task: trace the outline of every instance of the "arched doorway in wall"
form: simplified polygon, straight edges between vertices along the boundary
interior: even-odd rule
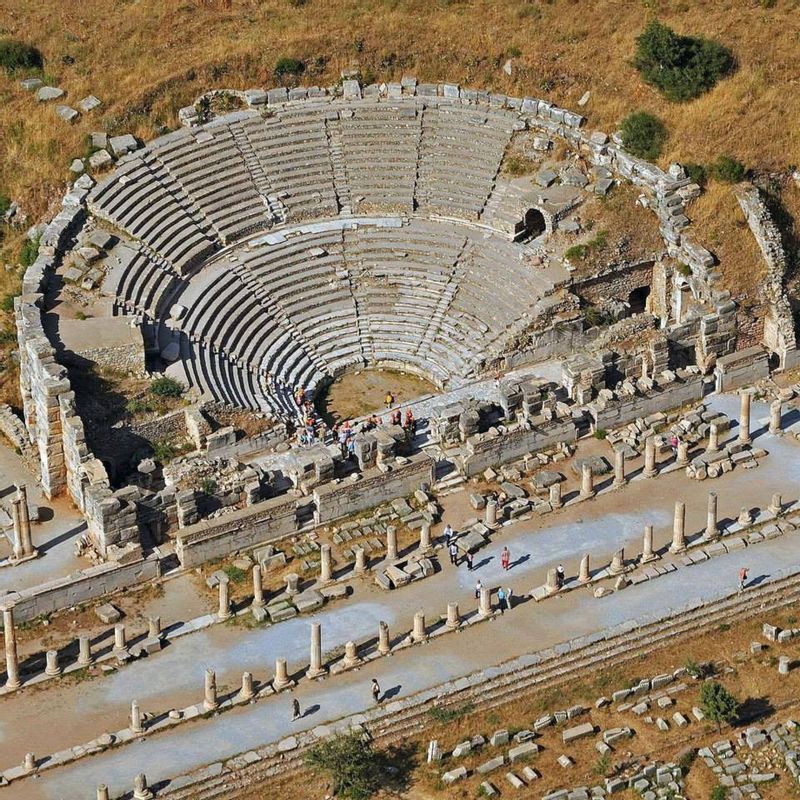
[[[531,208],[526,211],[522,221],[522,234],[524,238],[535,238],[543,234],[546,230],[546,222],[543,214],[539,209]]]
[[[638,287],[630,292],[628,298],[628,303],[631,315],[643,313],[647,310],[647,301],[650,294],[650,286],[641,286],[643,287]]]

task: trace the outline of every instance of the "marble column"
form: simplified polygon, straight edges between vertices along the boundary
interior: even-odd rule
[[[323,667],[322,660],[321,627],[321,623],[317,622],[311,622],[310,664],[306,673],[307,677],[313,679],[321,676],[325,674],[327,670]]]
[[[280,691],[291,685],[291,680],[289,679],[286,659],[282,658],[277,658],[275,666],[275,676],[273,680],[273,689],[276,691]]]
[[[625,458],[625,451],[621,448],[614,451],[614,476],[613,487],[620,487],[626,485]]]
[[[424,611],[420,610],[414,614],[412,634],[411,635],[413,642],[420,642],[426,640],[427,636]]]
[[[260,564],[257,563],[252,566],[253,596],[252,606],[256,608],[262,608],[265,604],[263,589],[263,578]]]
[[[161,624],[161,620],[160,616],[148,617],[148,638],[161,638],[162,634]]]
[[[79,651],[77,663],[81,666],[87,666],[92,663],[91,646],[90,638],[88,634],[81,634],[79,637]]]
[[[290,573],[284,576],[286,583],[285,593],[289,596],[293,596],[298,594],[299,575],[295,573]]]
[[[716,538],[718,534],[717,522],[718,504],[717,494],[711,491],[708,496],[707,507],[707,520],[704,537],[708,539]]]
[[[671,553],[679,553],[685,551],[686,547],[685,532],[685,504],[680,501],[676,501],[675,505],[673,527],[673,537],[670,549]]]
[[[582,583],[586,583],[590,581],[591,577],[590,572],[590,558],[589,554],[584,554],[580,563],[578,580]]]
[[[219,606],[217,616],[218,620],[223,621],[229,619],[232,615],[230,597],[230,589],[229,580],[226,576],[220,578],[218,586],[219,594]]]
[[[719,430],[717,424],[713,423],[709,424],[708,439],[706,449],[707,452],[716,452],[719,448]]]
[[[16,639],[15,627],[13,615],[13,606],[2,606],[3,615],[4,633],[4,639],[7,677],[5,685],[6,689],[17,689],[22,685],[19,675],[19,670]]]
[[[140,734],[144,732],[144,727],[140,707],[137,701],[133,700],[131,704],[130,719],[130,731],[135,734]]]
[[[388,624],[382,620],[379,624],[379,631],[378,652],[382,655],[386,655],[390,653],[391,649],[389,629]]]
[[[45,674],[52,677],[61,675],[61,668],[58,662],[58,651],[54,649],[46,651],[46,663]]]
[[[651,434],[645,441],[645,459],[643,472],[643,476],[648,478],[655,477],[658,473],[656,461],[656,456],[655,439]]]
[[[205,669],[204,697],[203,705],[206,712],[213,711],[218,707],[216,678],[215,673],[212,669]]]
[[[594,477],[590,463],[583,462],[581,470],[581,485],[580,496],[582,499],[593,497],[595,493],[594,486]]]
[[[552,508],[557,509],[562,507],[562,497],[561,484],[560,481],[553,484],[549,487],[549,501]]]
[[[37,766],[35,755],[32,753],[26,753],[23,763],[23,769],[27,772],[32,772],[36,770]]]
[[[245,671],[242,676],[242,683],[238,698],[241,701],[250,701],[254,696],[253,676],[250,672]]]
[[[397,539],[397,533],[394,526],[387,527],[386,542],[386,560],[396,560],[398,556]]]
[[[772,434],[779,434],[782,430],[782,404],[780,400],[775,400],[770,405],[770,411],[769,432]]]
[[[354,548],[355,558],[355,563],[354,570],[356,574],[365,574],[367,567],[366,556],[366,552],[363,547],[357,546]]]
[[[330,544],[325,543],[320,546],[320,583],[328,583],[332,581],[332,565],[331,548]]]
[[[492,527],[496,525],[497,521],[497,501],[491,497],[486,503],[484,515],[484,522],[487,527]]]
[[[429,522],[424,521],[420,529],[420,537],[419,548],[422,553],[426,553],[430,551],[431,547],[431,527]]]
[[[119,623],[114,626],[114,643],[113,652],[118,655],[127,653],[126,629],[124,624]]]
[[[550,594],[558,592],[558,582],[557,571],[555,567],[548,569],[547,573],[545,589]]]
[[[491,592],[489,588],[484,586],[480,589],[479,600],[479,606],[478,610],[481,617],[487,617],[492,615]]]
[[[460,627],[460,616],[458,603],[452,602],[447,605],[447,615],[446,624],[448,628],[453,629]]]
[[[98,784],[96,791],[96,800],[109,800],[109,792],[108,788],[106,784]]]
[[[625,568],[624,563],[624,549],[620,549],[614,553],[609,568],[609,573],[612,575],[617,575],[623,573]]]
[[[22,558],[34,555],[35,552],[32,543],[31,526],[28,507],[27,487],[23,484],[17,486],[17,490],[16,495],[12,502],[12,509],[14,512],[15,532],[15,541],[14,554],[16,558]],[[19,525],[19,529],[17,529],[17,520]]]
[[[752,440],[750,429],[751,401],[751,394],[748,392],[743,392],[740,397],[739,441],[743,444],[750,444]]]
[[[657,557],[653,549],[653,526],[649,524],[644,527],[643,545],[643,549],[640,562],[645,563],[656,559]]]

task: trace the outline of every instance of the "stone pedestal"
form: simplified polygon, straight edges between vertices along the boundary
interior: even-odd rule
[[[620,549],[613,554],[611,562],[609,566],[609,573],[612,575],[618,575],[623,573],[625,568],[624,563],[624,549]]]
[[[35,771],[37,767],[36,759],[34,753],[26,753],[23,763],[23,769],[29,773]]]
[[[12,518],[14,526],[14,537],[13,558],[18,559],[29,558],[36,554],[32,544],[31,526],[28,508],[27,489],[24,484],[17,486],[16,496],[12,499]]]
[[[739,434],[739,441],[744,444],[750,444],[752,441],[750,430],[751,395],[748,391],[741,394],[740,405]]]
[[[286,659],[279,658],[276,659],[275,672],[275,676],[273,680],[273,689],[276,691],[280,691],[290,686],[292,682],[289,678]]]
[[[649,436],[645,441],[645,459],[643,472],[643,476],[649,478],[655,477],[658,473],[656,462],[656,454],[655,441],[653,436]]]
[[[113,651],[118,657],[127,654],[127,645],[125,624],[120,623],[115,625],[114,630],[114,644]]]
[[[557,569],[555,567],[548,569],[545,588],[549,595],[558,592],[559,588],[558,583]]]
[[[299,593],[298,585],[299,583],[299,576],[295,573],[290,573],[285,576],[286,586],[285,593],[289,596],[293,596]]]
[[[251,700],[254,696],[253,675],[249,672],[245,671],[242,676],[242,683],[238,698],[241,701],[246,701]]]
[[[5,685],[6,689],[18,689],[22,684],[19,676],[19,672],[15,626],[13,616],[13,606],[3,606],[4,641],[6,661],[6,667],[7,677]]]
[[[709,432],[706,450],[708,452],[716,452],[719,448],[719,433],[718,426],[713,422],[709,427]]]
[[[220,577],[218,586],[219,592],[219,605],[217,617],[220,621],[228,620],[232,615],[229,590],[229,579],[226,577]]]
[[[424,611],[418,610],[414,616],[412,634],[411,634],[413,642],[419,642],[427,640],[427,636]]]
[[[205,674],[204,697],[204,708],[206,712],[215,710],[218,706],[216,679],[215,672],[210,669],[206,669]]]
[[[679,553],[685,551],[686,547],[685,532],[685,503],[676,500],[674,513],[673,534],[673,538],[670,547],[670,552],[675,553]]]
[[[589,554],[584,554],[580,563],[578,580],[582,583],[586,583],[590,581],[591,577],[590,572],[590,558]]]
[[[487,617],[492,615],[491,594],[491,590],[487,587],[483,587],[480,589],[479,600],[479,606],[478,610],[481,617]]]
[[[320,555],[321,559],[320,564],[320,583],[328,583],[332,581],[332,565],[331,546],[328,544],[322,544],[320,548]]]
[[[782,514],[782,495],[778,493],[773,493],[770,504],[768,510],[776,516]]]
[[[497,501],[490,498],[486,503],[484,514],[484,524],[488,527],[494,527],[497,523]]]
[[[79,650],[77,663],[81,666],[87,666],[92,663],[91,646],[90,638],[88,634],[81,634],[79,637]]]
[[[161,638],[162,634],[161,624],[161,620],[160,616],[148,617],[148,638],[155,639]]]
[[[263,589],[263,578],[260,565],[256,563],[252,566],[253,596],[252,606],[256,608],[263,608],[265,604]]]
[[[392,526],[387,527],[386,542],[386,559],[391,561],[396,560],[398,556],[397,539],[397,534],[396,529]]]
[[[707,521],[704,534],[704,538],[709,539],[713,539],[717,537],[718,533],[718,522],[717,518],[718,508],[718,500],[716,492],[710,492],[708,496],[707,515]]]
[[[688,443],[679,440],[678,449],[677,447],[676,465],[683,467],[687,466],[689,463],[688,452],[689,448]]]
[[[431,527],[429,522],[423,522],[423,523],[420,529],[420,533],[419,550],[423,553],[428,553],[431,549]]]
[[[644,527],[643,548],[640,562],[645,563],[656,559],[657,557],[653,549],[653,526],[648,524]]]
[[[310,663],[306,674],[308,678],[313,679],[326,674],[326,670],[322,664],[321,625],[319,622],[312,622],[311,627]]]
[[[614,451],[614,477],[613,486],[618,488],[624,486],[626,483],[625,458],[625,452],[621,448]]]
[[[382,655],[388,655],[391,651],[389,628],[386,622],[381,621],[379,624],[379,631],[378,652]]]
[[[788,675],[790,671],[791,663],[789,656],[779,656],[778,669],[779,674],[784,675]]]
[[[583,462],[581,472],[581,484],[580,497],[583,499],[587,499],[593,497],[595,493],[594,486],[594,476],[590,464]]]
[[[46,663],[45,674],[52,677],[61,675],[61,668],[58,662],[58,650],[48,650],[46,653]]]
[[[107,785],[103,784],[98,784],[96,791],[96,800],[109,800],[109,791]]]
[[[353,550],[355,557],[354,571],[356,575],[363,575],[367,570],[367,563],[366,552],[361,546],[356,546]]]
[[[144,732],[144,727],[141,713],[139,705],[137,701],[133,700],[131,704],[130,721],[130,731],[135,734],[140,734]]]
[[[553,483],[549,488],[549,501],[552,508],[555,509],[561,508],[562,504],[561,482]]]
[[[344,666],[350,668],[356,666],[361,663],[361,659],[359,658],[356,643],[353,641],[348,641],[345,645],[345,651],[343,661]]]
[[[743,527],[748,526],[752,524],[752,517],[749,508],[745,506],[740,508],[740,513],[737,519],[738,524]]]
[[[144,773],[140,773],[135,776],[134,783],[133,800],[152,800],[154,796],[148,787],[147,780]]]
[[[770,411],[769,432],[772,434],[777,434],[782,432],[782,404],[780,400],[775,400],[770,405]]]
[[[447,615],[446,624],[448,628],[453,629],[460,627],[460,616],[458,603],[452,602],[447,605]]]

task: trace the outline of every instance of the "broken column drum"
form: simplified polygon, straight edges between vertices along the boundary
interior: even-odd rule
[[[625,466],[625,453],[622,448],[615,450],[614,459],[614,479],[613,484],[616,488],[625,485],[626,481]]]
[[[751,394],[747,392],[741,393],[740,408],[739,431],[739,441],[744,444],[750,444],[752,440],[750,429],[751,399]]]
[[[583,498],[593,497],[595,493],[594,488],[594,477],[590,463],[583,462],[581,469],[581,485],[580,496]]]
[[[678,553],[686,550],[685,529],[685,503],[676,500],[674,513],[673,532],[673,537],[670,549],[671,553]]]
[[[653,477],[657,475],[656,456],[655,440],[653,436],[649,436],[645,441],[645,460],[643,474],[646,477]]]
[[[714,492],[710,492],[708,496],[707,515],[707,521],[704,536],[709,539],[717,537],[718,532],[717,523],[718,503],[717,494]]]

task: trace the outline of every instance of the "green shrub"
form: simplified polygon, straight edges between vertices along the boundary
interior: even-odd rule
[[[223,567],[223,571],[232,583],[236,584],[243,583],[248,577],[247,573],[242,569],[231,564]]]
[[[705,165],[689,162],[683,165],[688,177],[695,183],[702,187],[706,184],[708,175]]]
[[[202,493],[206,495],[212,495],[216,489],[217,485],[213,478],[205,478],[200,481],[199,489]]]
[[[600,440],[605,440],[607,437],[607,431],[602,428],[598,428],[593,434],[595,439]]]
[[[719,732],[723,723],[731,723],[736,719],[739,707],[739,702],[726,688],[716,681],[706,681],[701,688],[700,699],[700,705],[706,717],[717,724]]]
[[[3,194],[0,194],[0,216],[4,215],[9,209],[11,205],[11,201],[9,197]]]
[[[7,312],[12,312],[14,308],[14,300],[17,294],[13,293],[9,293],[4,295],[0,301],[0,310]]]
[[[567,249],[564,255],[565,259],[571,262],[584,260],[589,255],[589,249],[587,245],[583,244],[576,244]]]
[[[152,394],[163,397],[179,397],[183,394],[184,388],[182,384],[176,380],[169,377],[163,376],[152,381],[150,385],[149,390]]]
[[[20,249],[19,260],[22,267],[26,269],[34,263],[38,255],[39,243],[39,237],[32,239],[25,239]]]
[[[303,61],[296,58],[283,56],[278,59],[274,70],[274,74],[276,78],[281,79],[287,77],[295,77],[301,75],[305,70],[305,65]]]
[[[42,55],[35,47],[19,41],[10,39],[0,40],[0,65],[10,74],[18,70],[31,69],[41,69],[43,65]]]
[[[475,709],[473,703],[467,703],[453,708],[444,708],[436,706],[429,708],[428,713],[435,722],[447,724],[455,721],[470,713]]]
[[[140,413],[150,412],[154,410],[152,404],[146,400],[140,399],[132,399],[126,403],[126,411],[130,414],[134,415]]]
[[[726,800],[727,796],[727,789],[720,785],[716,785],[718,786],[713,787],[711,791],[709,796],[709,800]]]
[[[684,263],[680,263],[677,265],[677,269],[680,274],[686,277],[690,277],[692,275],[692,271],[690,266]]]
[[[362,733],[357,731],[328,737],[311,747],[305,757],[306,764],[315,771],[324,772],[333,783],[333,794],[346,800],[365,800],[373,795],[380,786],[380,760],[368,741],[364,741]]]
[[[155,460],[162,464],[166,464],[174,458],[177,452],[174,446],[166,440],[161,440],[152,444],[153,452],[153,456]]]
[[[660,154],[667,137],[666,128],[658,118],[648,112],[640,111],[629,114],[623,121],[621,127],[621,132],[623,143],[626,149],[635,156],[651,161],[656,159]]]
[[[608,324],[610,321],[609,317],[600,309],[593,305],[590,305],[584,311],[584,315],[587,323],[591,328]]]
[[[637,39],[637,48],[633,63],[646,82],[654,86],[668,99],[674,101],[686,101],[695,98],[711,89],[721,79],[732,72],[736,63],[732,53],[718,42],[698,37],[681,36],[662,23],[652,20]]]
[[[721,155],[710,167],[710,174],[716,179],[728,183],[737,183],[745,179],[746,173],[746,168],[740,161],[728,155]]]

